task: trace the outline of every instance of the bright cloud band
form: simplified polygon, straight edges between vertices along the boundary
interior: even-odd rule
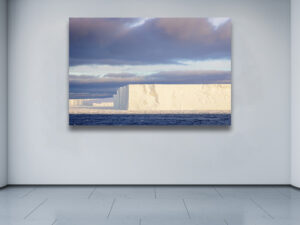
[[[144,65],[85,65],[71,66],[69,72],[70,75],[75,75],[82,76],[86,75],[91,76],[97,76],[102,77],[108,74],[133,74],[137,76],[145,76],[161,72],[180,71],[188,71],[186,70],[195,71],[197,70],[202,71],[208,71],[212,70],[217,71],[231,71],[231,60],[223,59],[225,60],[216,60],[194,61],[190,60],[180,61],[176,64],[166,64]]]

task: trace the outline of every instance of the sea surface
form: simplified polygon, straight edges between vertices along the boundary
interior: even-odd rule
[[[231,126],[231,114],[69,114],[69,125],[74,126]]]

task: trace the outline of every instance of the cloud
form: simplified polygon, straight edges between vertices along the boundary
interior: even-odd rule
[[[229,21],[230,21],[230,18],[224,17],[211,17],[213,18],[208,18],[208,20],[214,27],[216,29],[220,26]]]
[[[119,87],[124,86],[130,84],[199,84],[222,83],[230,83],[231,79],[231,72],[225,71],[172,71],[157,73],[147,76],[142,77],[126,74],[117,73],[115,74],[108,74],[110,75],[105,77],[83,76],[79,76],[69,75],[69,82],[70,98],[105,98],[112,97],[116,92]]]
[[[70,65],[96,64],[119,65],[170,64],[177,60],[184,60],[225,59],[230,59],[231,55],[231,21],[227,20],[216,28],[207,18],[155,18],[151,19],[135,18],[76,18],[70,20]]]
[[[137,76],[135,74],[127,73],[110,73],[105,75],[102,77],[107,78],[133,78]]]
[[[180,19],[174,20],[174,18],[163,18],[155,21],[156,26],[169,36],[169,37],[173,39],[177,39],[181,41],[191,41],[199,43],[206,43],[206,44],[216,41],[213,39],[217,38],[213,35],[214,31],[214,28],[211,23],[209,23],[207,19],[191,18]]]
[[[208,71],[208,70],[231,71],[231,60],[221,59],[215,60],[205,60],[201,61],[185,60],[179,60],[175,62],[168,64],[161,64],[139,65],[94,65],[96,64],[88,65],[81,65],[71,66],[69,69],[69,74],[74,75],[85,75],[90,76],[88,75],[101,76],[105,76],[108,74],[122,73],[133,74],[140,76],[145,76],[160,72],[173,71],[199,70]]]

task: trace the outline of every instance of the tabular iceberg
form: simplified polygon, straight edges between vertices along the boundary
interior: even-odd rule
[[[118,89],[117,93],[113,96],[114,108],[118,110],[141,111],[215,111],[231,111],[231,84],[135,84],[124,86]]]

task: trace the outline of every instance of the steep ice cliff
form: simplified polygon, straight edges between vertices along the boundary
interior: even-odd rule
[[[191,110],[202,111],[231,111],[231,84],[144,84],[142,85],[138,84],[136,85],[129,85],[119,88],[116,95],[114,97],[114,105],[115,109],[123,110],[138,111],[187,111]]]
[[[115,109],[126,110],[128,107],[128,99],[129,95],[128,90],[128,86],[123,86],[118,89],[116,94],[113,97],[114,107]]]

